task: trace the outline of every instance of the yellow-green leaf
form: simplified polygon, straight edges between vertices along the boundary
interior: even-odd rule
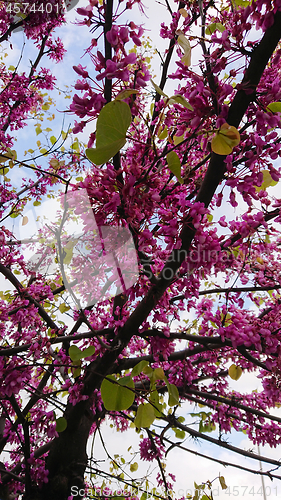
[[[116,96],[115,100],[121,100],[126,99],[132,95],[135,94],[139,93],[139,91],[135,89],[124,89]]]
[[[228,372],[228,373],[231,378],[232,379],[236,381],[241,377],[242,373],[242,368],[233,364],[229,367]]]
[[[75,345],[73,345],[69,347],[69,355],[71,360],[73,361],[77,361],[81,359],[81,355],[82,353],[80,349]]]
[[[86,150],[86,155],[91,161],[97,165],[100,165],[107,162],[111,158],[126,144],[126,133],[132,119],[131,112],[128,104],[120,100],[116,100],[106,104],[102,109],[97,120],[96,139],[96,148],[90,148]]]
[[[234,147],[238,145],[240,141],[240,135],[238,131],[235,127],[231,126],[226,123],[225,122],[212,140],[211,144],[211,148],[213,152],[219,155],[227,155],[231,153]]]
[[[181,143],[182,141],[183,143],[184,138],[184,134],[180,136],[175,135],[174,137],[173,135],[173,141],[175,145],[177,145]]]
[[[178,180],[182,185],[184,181],[181,176],[181,164],[180,160],[178,156],[174,151],[170,151],[167,155],[167,159],[168,167],[173,174],[177,177]]]
[[[226,485],[224,476],[219,476],[219,479],[221,487],[223,490],[227,489],[227,485]]]
[[[158,132],[157,131],[157,135],[159,139],[159,140],[163,140],[167,138],[168,134],[168,130],[166,125],[164,128],[161,126],[160,125]]]
[[[119,411],[128,409],[132,405],[134,401],[135,395],[133,390],[134,388],[134,383],[131,377],[127,376],[116,380],[114,376],[109,376],[104,379],[101,385],[101,395],[105,408],[110,411]]]
[[[63,313],[69,310],[71,308],[64,303],[62,303],[61,305],[60,303],[59,309],[61,313]]]
[[[270,103],[267,107],[267,109],[268,109],[273,112],[276,113],[281,113],[281,102],[274,102]]]
[[[138,469],[138,464],[139,463],[135,462],[131,464],[130,465],[130,471],[133,472],[137,471]]]
[[[143,404],[140,404],[137,410],[136,419],[135,417],[134,423],[137,428],[145,428],[150,427],[151,423],[152,424],[155,419],[155,414],[154,409],[151,404],[147,403]]]
[[[140,374],[144,369],[144,368],[148,366],[148,361],[142,360],[144,361],[140,361],[137,365],[136,364],[132,370],[131,375],[132,377],[140,375]]]
[[[169,396],[168,403],[169,406],[174,406],[179,404],[179,393],[177,387],[173,384],[167,383],[168,392]]]
[[[169,103],[173,104],[178,103],[176,104],[180,104],[186,108],[192,111],[193,111],[194,108],[190,105],[186,99],[180,94],[176,94],[169,98]]]
[[[157,93],[163,96],[164,97],[168,97],[167,94],[165,94],[159,86],[151,79],[152,80],[150,80],[153,86]]]
[[[209,35],[213,34],[216,30],[220,30],[218,31],[223,32],[225,30],[224,26],[220,23],[212,23],[208,25],[206,29],[206,34]]]
[[[256,186],[255,187],[256,191],[266,190],[267,188],[271,186],[275,186],[278,182],[273,180],[269,171],[268,170],[264,170],[262,171],[263,177],[263,182],[261,186],[260,187]]]
[[[178,30],[177,35],[178,33],[178,37],[177,41],[179,45],[180,45],[184,52],[184,54],[181,59],[181,61],[184,65],[189,66],[191,65],[191,48],[189,40],[187,39],[181,30]]]

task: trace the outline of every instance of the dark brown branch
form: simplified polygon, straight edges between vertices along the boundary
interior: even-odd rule
[[[166,420],[171,423],[173,427],[177,427],[183,430],[189,434],[193,437],[207,441],[220,447],[236,453],[239,455],[247,457],[252,459],[257,460],[274,465],[281,468],[281,462],[276,460],[271,459],[267,457],[256,455],[255,453],[245,450],[239,448],[229,444],[226,442],[219,439],[216,439],[199,432],[179,422],[176,418],[172,416],[167,416]]]

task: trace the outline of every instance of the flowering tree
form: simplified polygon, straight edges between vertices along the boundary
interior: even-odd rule
[[[47,4],[37,1],[28,4],[0,2],[1,42],[10,41],[11,34],[20,27],[39,51],[27,74],[1,63],[1,253],[0,270],[6,287],[1,294],[0,402],[1,498],[33,500],[83,498],[86,483],[90,488],[115,475],[133,498],[133,487],[144,487],[131,477],[138,465],[131,462],[129,475],[115,459],[112,474],[98,468],[89,460],[87,443],[92,440],[101,433],[101,422],[110,417],[118,430],[125,431],[130,425],[143,430],[139,451],[141,460],[154,461],[160,469],[156,480],[163,488],[163,498],[170,498],[173,480],[163,465],[164,452],[176,446],[190,451],[184,437],[191,436],[266,464],[265,474],[276,479],[281,462],[237,448],[225,440],[232,429],[245,432],[253,443],[277,446],[281,439],[281,418],[270,414],[270,409],[280,405],[280,240],[278,232],[281,200],[275,198],[272,188],[279,180],[281,91],[280,76],[281,0],[165,1],[171,23],[161,25],[160,37],[167,40],[167,50],[161,55],[161,75],[158,84],[151,79],[151,52],[143,27],[135,24],[133,15],[144,8],[140,0],[91,0],[87,8],[77,8],[80,24],[85,24],[94,35],[88,50],[93,64],[86,68],[77,62],[74,71],[79,75],[70,109],[76,116],[73,134],[91,129],[86,149],[76,138],[70,151],[57,147],[57,139],[51,137],[49,149],[41,149],[38,159],[18,159],[13,146],[13,131],[23,127],[33,116],[39,134],[41,116],[49,109],[44,92],[54,89],[54,76],[41,66],[44,56],[60,61],[65,51],[54,30],[64,21],[64,7],[52,0]],[[16,218],[24,228],[29,223],[28,206],[38,206],[48,195],[58,207],[55,220],[46,220],[33,238],[19,240],[12,232],[11,219]],[[262,379],[262,390],[246,394],[233,391],[229,384],[249,372]],[[198,427],[190,426],[195,413],[184,414],[181,405],[185,400],[204,409],[195,410]],[[193,499],[212,499],[209,482],[204,490],[197,488]],[[19,187],[14,172],[21,167],[27,176]],[[172,96],[164,89],[167,82],[177,84]],[[261,474],[234,461],[229,465]],[[96,488],[95,497],[111,496]]]

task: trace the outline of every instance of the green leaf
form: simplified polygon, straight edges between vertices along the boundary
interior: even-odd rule
[[[238,7],[240,6],[244,8],[248,6],[250,3],[250,1],[246,0],[233,0],[235,6]]]
[[[238,131],[235,127],[231,126],[226,123],[224,123],[214,137],[211,142],[211,148],[213,152],[219,155],[227,155],[231,153],[234,147],[238,145],[240,141],[240,135]]]
[[[223,490],[227,489],[227,486],[225,482],[225,478],[223,476],[219,476],[219,479],[221,487]]]
[[[94,346],[90,346],[88,347],[84,350],[82,352],[82,357],[81,355],[80,359],[86,358],[92,356],[95,352],[95,348]]]
[[[153,368],[152,368],[149,366],[145,366],[142,371],[144,371],[142,372],[150,378],[152,377],[154,372]]]
[[[121,148],[125,145],[126,141],[125,139],[121,139],[119,140],[114,142],[108,145],[101,147],[94,148],[90,148],[86,149],[86,155],[90,161],[96,165],[101,165],[107,162],[114,156],[116,155]]]
[[[225,28],[221,23],[211,23],[211,24],[207,26],[206,31],[206,35],[210,35],[214,33],[216,30],[220,30],[218,31],[222,32],[226,29]]]
[[[274,102],[270,103],[267,107],[267,109],[268,109],[273,112],[276,113],[281,113],[281,102]]]
[[[139,91],[135,89],[124,89],[116,96],[115,100],[121,100],[126,99],[132,95],[135,94],[139,93]]]
[[[184,142],[184,134],[180,136],[175,135],[174,137],[173,135],[173,141],[175,145],[177,145],[181,143],[183,140]]]
[[[172,428],[172,429],[175,433],[176,438],[179,439],[184,439],[186,434],[185,431],[177,428]]]
[[[134,391],[129,389],[134,389],[134,382],[130,376],[123,377],[116,380],[115,377],[111,375],[104,379],[101,385],[101,395],[104,405],[107,410],[116,411],[126,410],[133,404],[135,396]]]
[[[77,361],[81,359],[81,355],[82,353],[80,349],[75,345],[73,345],[69,347],[69,355],[72,361]]]
[[[256,191],[266,190],[267,188],[271,186],[275,186],[278,182],[273,180],[269,171],[270,170],[264,170],[262,171],[263,177],[263,182],[261,186],[260,187],[256,186],[255,187]]]
[[[184,52],[184,54],[181,59],[181,61],[184,65],[189,66],[191,65],[191,46],[189,41],[185,36],[183,32],[180,32],[180,33],[178,36],[177,42],[182,48]]]
[[[163,380],[165,376],[163,368],[159,367],[155,369],[154,370],[153,378],[156,380]]]
[[[163,126],[161,126],[158,131],[157,135],[160,141],[161,140],[165,140],[163,139],[167,138],[168,134],[168,129],[166,125],[163,129],[162,127]]]
[[[163,406],[160,404],[159,399],[159,394],[157,390],[156,389],[152,391],[149,399],[154,409],[155,417],[161,418],[161,416],[163,416],[162,410]]]
[[[38,127],[37,125],[35,129],[36,135],[40,135],[38,134],[42,133],[42,130],[39,124]]]
[[[167,159],[168,167],[173,174],[177,177],[178,180],[182,185],[184,181],[181,176],[181,164],[180,160],[178,156],[174,151],[170,151],[167,155]]]
[[[155,419],[155,414],[154,409],[151,404],[147,403],[139,405],[134,423],[137,428],[142,428],[142,427],[146,428],[150,426],[153,422]]]
[[[73,377],[76,378],[80,376],[81,372],[81,368],[79,367],[75,369],[73,373]]]
[[[157,93],[164,97],[168,97],[156,83],[155,85],[155,83],[152,79],[150,80],[153,86]]]
[[[75,345],[74,345],[69,348],[69,355],[72,361],[76,361],[92,356],[95,352],[95,348],[94,346],[90,346],[82,351]]]
[[[95,164],[100,165],[106,162],[118,152],[126,143],[126,134],[132,119],[131,112],[128,104],[120,100],[116,100],[106,104],[101,110],[97,121],[96,140],[96,148],[90,148],[86,150],[87,157]]]
[[[135,462],[131,464],[130,465],[130,471],[133,472],[137,471],[138,469],[138,464],[139,463]]]
[[[168,382],[166,382],[168,390],[169,397],[168,401],[168,405],[170,406],[174,406],[178,404],[179,404],[179,395],[177,387],[173,384],[171,384]]]
[[[71,308],[64,303],[62,303],[61,305],[60,303],[59,309],[62,314],[70,309]]]
[[[178,94],[177,95],[173,95],[173,96],[169,98],[169,103],[173,104],[178,103],[176,104],[180,104],[186,108],[192,111],[194,109],[182,95]]]
[[[59,432],[59,433],[64,431],[67,427],[67,420],[63,417],[59,417],[56,421],[56,431]]]
[[[149,364],[148,361],[143,361],[145,360],[141,361],[136,365],[135,366],[132,370],[131,375],[133,377],[140,375],[140,374],[143,370]]]
[[[229,367],[228,372],[228,373],[231,379],[236,380],[236,381],[241,377],[242,373],[242,368],[233,364]]]
[[[50,139],[51,144],[54,145],[55,144],[57,140],[55,136],[51,136]]]

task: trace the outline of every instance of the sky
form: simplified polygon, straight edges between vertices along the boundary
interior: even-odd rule
[[[245,500],[251,500],[255,497],[265,500],[262,494],[260,477],[229,467],[225,468],[213,462],[179,450],[175,448],[167,455],[167,470],[175,474],[177,479],[175,486],[175,496],[179,498],[192,491],[194,486],[194,481],[199,484],[205,481],[214,479],[220,474],[224,476],[229,489],[223,492],[216,480],[213,493],[215,500],[237,498]],[[67,14],[67,24],[58,30],[58,34],[61,38],[67,50],[63,63],[57,64],[50,62],[49,66],[57,78],[57,87],[64,91],[73,91],[73,86],[78,77],[71,67],[80,63],[90,69],[90,60],[87,54],[81,57],[89,44],[91,36],[87,27],[79,27],[73,24],[76,16],[75,9]],[[166,49],[166,43],[158,35],[161,22],[167,18],[165,6],[158,2],[144,1],[146,16],[135,10],[134,20],[145,25],[147,30],[145,34],[151,38],[153,46],[161,52]],[[112,455],[117,453],[131,457],[127,451],[130,445],[137,453],[138,449],[139,438],[132,428],[124,433],[116,432],[109,422],[102,425],[102,430],[108,449]],[[250,460],[243,457],[237,457],[231,452],[208,445],[203,441],[197,443],[187,438],[184,444],[199,453],[208,454],[218,459],[228,461],[238,461],[242,466],[259,469],[259,465]],[[72,123],[74,117],[63,113],[71,101],[63,99],[63,94],[57,98],[56,104],[57,116],[55,121],[51,123],[54,135],[58,136],[62,127],[66,130]],[[23,151],[31,147],[39,139],[43,142],[40,136],[36,136],[35,128],[32,124],[17,132],[16,150]],[[259,389],[261,384],[254,374],[247,376],[243,374],[240,380],[232,383],[234,389],[243,391]],[[13,50],[9,52],[9,64],[16,65],[19,57],[23,38],[22,33],[16,33],[12,39]],[[266,476],[265,481],[267,500],[281,497],[281,483],[276,480],[272,482]],[[244,449],[256,449],[244,434],[232,433],[230,442]],[[27,44],[21,68],[28,69],[29,60],[35,56],[31,45]],[[261,453],[277,460],[281,459],[281,449],[270,449],[266,447]],[[105,459],[103,447],[97,438],[94,455],[97,460]],[[187,423],[195,421],[187,414],[194,411],[194,407],[185,405],[181,411],[185,414]],[[142,464],[133,477],[139,477],[145,472],[147,464]],[[157,56],[152,70],[156,75],[155,82],[159,73],[159,64]],[[174,80],[164,90],[171,95],[174,89]],[[91,126],[78,138],[87,141]],[[80,0],[79,7],[88,5],[86,0]],[[194,50],[192,58],[196,67],[197,56]],[[22,171],[22,177],[26,172]]]

